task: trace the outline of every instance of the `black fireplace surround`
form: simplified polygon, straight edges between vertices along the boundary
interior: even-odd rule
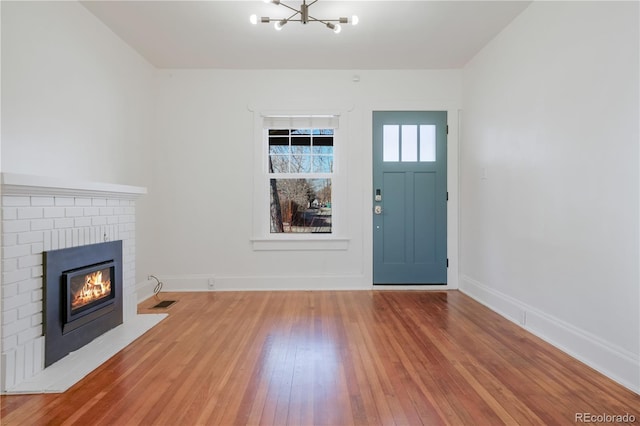
[[[45,339],[45,368],[83,346],[123,322],[122,274],[122,241],[114,241],[44,252],[44,317]],[[104,288],[105,292],[83,290],[83,283],[90,288]],[[99,285],[95,285],[95,277],[99,277]]]

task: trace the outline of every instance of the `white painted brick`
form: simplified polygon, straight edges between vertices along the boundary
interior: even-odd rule
[[[3,221],[3,233],[9,233],[26,232],[30,230],[30,220],[11,220],[9,221]]]
[[[66,230],[64,229],[59,229],[58,232],[58,247],[61,249],[66,248]]]
[[[51,250],[55,250],[59,248],[59,233],[55,230],[51,232]]]
[[[36,372],[41,372],[44,368],[44,363],[45,337],[41,336],[34,340],[33,345],[34,343],[34,366],[37,366]]]
[[[57,218],[64,217],[65,213],[65,212],[64,208],[60,207],[52,207],[50,208],[44,208],[43,214],[44,213],[44,218]]]
[[[34,196],[30,198],[26,197],[5,196],[8,201],[3,204],[4,231],[2,241],[4,250],[3,271],[13,280],[19,278],[22,270],[29,271],[30,277],[14,282],[2,281],[3,341],[3,374],[6,378],[7,365],[11,368],[12,377],[4,380],[4,387],[9,382],[18,383],[43,368],[44,358],[44,338],[42,334],[43,315],[42,310],[43,291],[42,284],[42,250],[52,250],[99,242],[123,239],[124,246],[123,259],[124,290],[135,287],[135,202],[131,200],[96,198],[48,197]]]
[[[2,322],[3,324],[7,324],[18,320],[18,313],[17,309],[13,309],[8,311],[3,311],[2,316]]]
[[[37,278],[31,278],[22,282],[18,283],[18,293],[21,294],[29,292],[29,293],[35,290],[43,288],[43,283],[42,278],[35,277]],[[31,301],[31,297],[29,297],[29,301]]]
[[[2,340],[2,345],[3,349],[5,352],[9,352],[15,350],[16,347],[17,349],[17,335],[13,335],[9,336],[5,336]]]
[[[83,211],[85,210],[81,207],[68,207],[66,208],[65,209],[65,216],[68,217],[74,217],[83,216]]]
[[[5,220],[16,220],[17,218],[17,208],[15,207],[3,207],[2,210],[2,219]]]
[[[63,228],[69,228],[73,227],[74,223],[74,219],[72,218],[65,218],[61,219],[54,219],[54,228],[58,229]]]
[[[42,265],[42,255],[32,254],[31,255],[25,256],[18,258],[18,267],[22,269],[29,269],[34,266],[38,265]]]
[[[55,205],[58,206],[72,206],[76,203],[75,202],[74,198],[70,197],[55,197]]]
[[[5,247],[12,246],[17,244],[17,238],[18,234],[16,233],[3,233],[2,236],[2,246]]]
[[[24,331],[29,329],[31,326],[31,320],[28,316],[27,318],[19,319],[11,323],[4,325],[3,330],[3,335],[5,336],[16,335]]]
[[[44,209],[41,207],[20,207],[17,211],[18,219],[36,219],[44,217]]]
[[[6,272],[3,271],[2,275],[4,284],[16,283],[30,278],[30,269],[18,269],[18,270]]]
[[[18,319],[20,320],[27,317],[32,318],[30,317],[42,311],[42,303],[33,302],[27,305],[24,305],[18,308]],[[28,323],[31,324],[31,319]]]
[[[24,347],[19,345],[16,349],[16,361],[15,376],[16,382],[21,383],[24,379]]]
[[[107,224],[107,218],[104,216],[97,216],[91,218],[91,222],[93,226],[103,225]]]
[[[44,243],[40,242],[36,243],[31,244],[31,253],[41,255],[44,250]]]
[[[2,271],[5,272],[9,272],[14,271],[18,269],[18,258],[12,258],[10,259],[4,259],[2,262]]]
[[[32,296],[31,300],[34,302],[41,301],[39,302],[43,301],[43,289],[42,288],[32,291],[31,296]]]
[[[78,228],[86,227],[91,226],[91,218],[87,217],[78,217],[74,219],[74,226]]]
[[[135,216],[133,215],[121,215],[119,218],[119,223],[130,223],[135,222]]]
[[[10,388],[16,385],[15,375],[16,366],[15,359],[15,350],[12,350],[2,354],[2,375],[4,378],[4,388]],[[3,347],[6,351],[7,346],[5,345],[3,339]]]
[[[43,275],[43,265],[38,265],[31,268],[31,277],[34,278],[42,277]]]
[[[23,345],[27,342],[31,341],[36,338],[42,335],[42,326],[36,326],[34,327],[30,327],[26,330],[23,331],[18,334],[18,345]],[[25,359],[26,361],[26,356]]]
[[[16,245],[14,246],[4,247],[3,252],[3,259],[9,259],[19,257],[31,254],[31,249],[30,245]]]
[[[30,204],[30,197],[26,196],[13,196],[5,195],[4,197],[3,195],[2,205],[5,206],[29,206]]]
[[[54,224],[53,219],[33,219],[35,220],[31,220],[31,226],[30,226],[32,231],[40,231],[52,229]]]
[[[33,327],[38,326],[42,326],[43,320],[42,322],[43,317],[43,313],[41,312],[39,312],[31,316],[31,326]]]
[[[34,231],[32,232],[24,232],[19,234],[18,237],[18,244],[28,244],[37,242],[41,242],[44,240],[44,236],[42,231]]]
[[[3,300],[7,298],[10,298],[18,295],[18,285],[17,283],[5,284],[7,283],[2,283],[2,290]]]
[[[33,366],[33,345],[32,343],[33,339],[31,339],[27,342],[29,343],[25,345],[25,378],[29,378],[32,377],[34,369]]]
[[[31,295],[28,293],[24,293],[22,294],[18,294],[8,298],[6,293],[2,300],[2,311],[7,310],[14,309],[31,302]],[[7,333],[10,334],[12,333]]]
[[[36,196],[32,196],[31,199],[31,205],[34,206],[53,206],[54,204],[54,197]]]
[[[52,250],[52,233],[50,232],[44,232],[44,238],[43,247],[43,251],[47,251]]]

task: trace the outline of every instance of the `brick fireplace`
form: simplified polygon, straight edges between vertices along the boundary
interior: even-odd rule
[[[1,301],[2,305],[1,332],[1,391],[8,391],[45,369],[45,331],[43,326],[45,315],[43,304],[45,299],[43,253],[45,252],[121,240],[122,248],[121,278],[123,323],[136,315],[137,298],[135,292],[135,200],[147,191],[143,188],[124,185],[79,182],[33,176],[2,173],[2,264]]]

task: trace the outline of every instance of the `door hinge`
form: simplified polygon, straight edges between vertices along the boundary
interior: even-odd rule
[[[449,265],[449,260],[447,257],[446,262],[446,266],[448,269]]]
[[[447,191],[446,193],[446,201],[450,200],[449,199],[449,196]]]
[[[447,125],[446,128],[446,134],[449,134],[449,125]]]

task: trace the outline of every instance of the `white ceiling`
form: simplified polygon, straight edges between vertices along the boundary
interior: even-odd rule
[[[522,11],[529,5],[529,1],[448,1],[416,0],[408,1],[320,0],[309,8],[309,14],[319,19],[335,19],[341,16],[359,15],[360,23],[356,26],[344,25],[341,34],[335,34],[320,23],[289,22],[281,31],[275,31],[272,24],[250,25],[248,18],[252,13],[273,18],[283,18],[291,15],[289,9],[257,0],[141,1],[92,0],[82,2],[85,7],[157,68],[292,69],[435,69],[460,68]],[[281,0],[297,9],[302,0]]]

